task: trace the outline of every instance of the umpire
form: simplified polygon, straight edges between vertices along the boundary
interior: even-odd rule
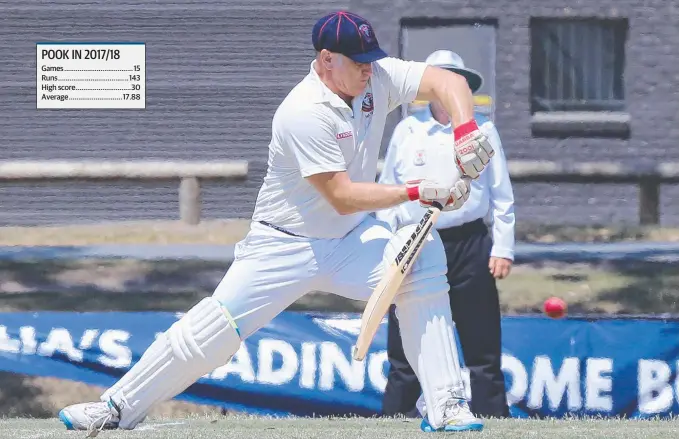
[[[465,365],[469,369],[472,396],[471,409],[476,416],[491,417],[508,417],[509,413],[506,397],[504,376],[501,367],[501,336],[499,298],[495,280],[505,278],[510,272],[514,256],[514,196],[500,139],[494,124],[484,116],[477,113],[476,119],[481,131],[488,136],[496,153],[490,164],[477,180],[472,181],[470,198],[459,210],[442,213],[436,226],[446,249],[451,309],[459,337]],[[395,129],[388,148],[383,170],[379,182],[387,184],[402,184],[408,180],[424,178],[445,180],[446,169],[437,169],[436,154],[452,154],[452,130],[449,117],[441,105],[431,101],[427,107],[402,120]],[[389,416],[398,415],[417,416],[416,403],[421,393],[421,387],[404,354],[394,306],[389,310],[388,333],[388,357],[390,365],[383,403],[383,414]],[[481,87],[483,80],[479,72],[466,68],[459,54],[446,50],[438,50],[427,58],[426,63],[454,71],[465,76],[473,93]],[[376,217],[389,223],[394,231],[405,225],[419,222],[425,210],[416,203],[405,203],[394,208],[377,212]]]

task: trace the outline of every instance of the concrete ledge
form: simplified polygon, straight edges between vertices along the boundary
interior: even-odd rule
[[[670,163],[638,165],[618,163],[578,162],[566,161],[562,162],[523,160],[508,160],[507,164],[509,173],[513,181],[520,182],[540,182],[553,183],[560,182],[583,183],[627,183],[638,184],[650,181],[655,184],[666,183],[679,183],[679,163],[669,162]],[[382,171],[384,163],[381,159],[378,163],[378,174]]]
[[[660,177],[667,179],[679,179],[679,163],[668,162],[670,163],[662,163],[658,165],[657,169]]]
[[[74,179],[91,179],[95,180],[118,179],[151,180],[162,180],[188,178],[211,179],[238,179],[247,177],[248,171],[248,161],[237,160],[216,162],[165,161],[27,161],[0,161],[0,180],[10,181]]]
[[[538,112],[532,116],[531,125],[533,137],[554,137],[558,138],[573,137],[601,137],[627,139],[630,134],[630,114],[622,112]]]

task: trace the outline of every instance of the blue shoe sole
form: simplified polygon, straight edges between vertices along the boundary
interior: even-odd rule
[[[448,425],[444,427],[443,431],[482,431],[483,429],[483,424],[478,424],[474,423],[476,424],[470,424],[462,426],[452,426]]]
[[[484,426],[482,423],[475,423],[463,425],[447,425],[444,427],[439,429],[435,429],[427,422],[424,419],[421,424],[421,430],[428,433],[435,432],[452,432],[475,431],[482,431]]]
[[[71,422],[62,410],[58,413],[58,417],[66,427],[68,431],[69,430],[75,430]]]

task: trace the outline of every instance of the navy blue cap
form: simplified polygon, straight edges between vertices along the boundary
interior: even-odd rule
[[[344,11],[339,11],[327,15],[320,19],[315,25],[312,32],[312,40],[314,48],[318,51],[325,49],[331,52],[343,54],[358,63],[370,63],[389,56],[380,48],[371,24],[363,18],[355,14]]]

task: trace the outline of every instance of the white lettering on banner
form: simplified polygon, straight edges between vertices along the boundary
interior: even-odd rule
[[[308,389],[332,390],[336,385],[335,377],[336,373],[349,391],[360,392],[365,387],[366,368],[370,386],[383,393],[386,383],[386,377],[383,372],[384,364],[387,360],[386,351],[372,353],[367,362],[357,362],[349,355],[345,355],[337,344],[330,342],[317,343],[309,342],[302,342],[299,357],[292,344],[278,339],[260,339],[257,349],[257,374],[246,344],[243,343],[230,362],[203,376],[203,378],[215,380],[225,380],[229,374],[237,375],[241,381],[249,383],[257,382],[265,384],[280,385],[289,383],[299,373],[299,386]],[[274,370],[274,356],[281,357],[282,365]]]
[[[383,393],[386,387],[387,380],[383,372],[383,364],[388,360],[387,351],[381,351],[376,353],[371,354],[369,358],[368,374],[371,385],[376,390]]]
[[[255,358],[244,342],[229,363],[205,375],[206,379],[223,380],[231,374],[244,383],[260,383],[268,385],[284,385],[297,380],[300,388],[327,391],[340,386],[352,392],[359,392],[369,387],[381,393],[387,385],[383,367],[387,361],[386,351],[372,352],[363,363],[355,361],[349,353],[345,354],[338,344],[331,342],[303,342],[295,344],[279,339],[265,338],[249,348],[257,351]],[[565,400],[569,411],[609,412],[613,410],[613,359],[566,357],[553,364],[549,356],[536,356],[531,364],[526,365],[510,354],[502,354],[502,367],[509,384],[507,395],[510,406],[523,401],[532,409],[558,410]],[[122,330],[87,329],[76,335],[61,327],[52,328],[47,334],[38,335],[34,326],[22,326],[16,330],[0,325],[0,351],[8,354],[52,356],[56,353],[66,355],[71,361],[82,362],[86,351],[94,352],[97,361],[103,365],[116,368],[128,368],[132,361],[132,353],[128,345],[130,333]],[[645,414],[666,413],[679,399],[679,380],[673,378],[673,368],[679,369],[679,365],[656,359],[639,359],[637,365],[637,393],[639,412]],[[468,369],[462,368],[465,388],[470,397]]]
[[[103,354],[98,357],[99,362],[109,367],[120,368],[129,366],[131,364],[132,354],[130,350],[125,344],[131,335],[128,332],[120,330],[108,330],[103,333],[99,340],[99,346]]]
[[[78,348],[82,350],[88,349],[93,345],[96,338],[99,333],[99,331],[95,329],[87,329],[81,338]]]
[[[21,341],[12,339],[9,335],[6,326],[0,326],[0,351],[11,353],[19,353],[21,349]]]
[[[100,330],[88,329],[84,331],[82,336],[78,342],[78,348],[75,347],[74,339],[69,331],[64,328],[52,328],[44,341],[38,344],[35,327],[23,326],[19,329],[19,339],[14,339],[9,336],[7,327],[0,325],[0,352],[20,353],[26,355],[52,356],[57,352],[64,354],[73,362],[83,362],[84,351],[92,347],[95,343]],[[130,336],[128,332],[120,330],[108,330],[103,332],[99,338],[99,348],[102,354],[98,356],[97,361],[110,367],[124,368],[130,365],[132,358],[130,349],[124,344]]]
[[[674,396],[672,387],[669,383],[671,372],[669,365],[665,362],[660,360],[651,360],[641,359],[638,363],[638,396],[639,412],[649,414],[663,412],[669,409],[673,405]]]
[[[510,385],[507,391],[508,404],[513,405],[525,399],[530,384],[530,392],[527,399],[527,406],[533,409],[543,409],[543,396],[546,392],[550,410],[557,410],[568,391],[568,409],[574,411],[582,409],[580,389],[584,387],[584,408],[589,411],[613,411],[613,375],[613,358],[588,358],[585,362],[585,375],[583,384],[580,375],[581,364],[579,359],[574,357],[565,358],[558,373],[554,375],[550,359],[545,356],[537,356],[533,363],[532,377],[529,381],[526,367],[514,356],[502,354],[502,368]],[[638,408],[642,414],[656,414],[666,412],[673,406],[675,400],[679,403],[679,379],[671,383],[672,369],[666,361],[652,359],[639,359],[637,369]],[[675,366],[679,372],[679,360]]]
[[[537,409],[542,407],[543,395],[546,393],[551,410],[557,410],[563,398],[564,392],[568,393],[567,405],[569,410],[578,410],[582,405],[580,387],[580,364],[579,359],[570,357],[565,358],[557,375],[555,376],[552,368],[551,359],[546,356],[537,356],[534,360],[533,373],[529,398],[527,404],[530,408]]]
[[[282,340],[264,339],[260,341],[258,349],[258,357],[259,361],[258,368],[258,382],[277,385],[285,384],[291,381],[297,373],[298,369],[298,359],[297,354],[292,346],[288,343]],[[282,358],[282,365],[276,370],[274,370],[274,353],[278,353]]]
[[[300,387],[308,389],[313,389],[315,386],[315,377],[317,372],[316,351],[317,351],[316,344],[311,342],[303,342],[301,350],[302,354],[300,378]]]
[[[612,376],[603,376],[604,373],[608,374],[612,373],[613,367],[613,363],[612,359],[606,358],[588,358],[586,362],[585,404],[587,410],[596,411],[611,411],[613,407],[612,395],[608,394],[603,394],[603,391],[607,393],[612,391]]]
[[[580,371],[581,367],[580,358],[566,357],[555,377],[550,357],[538,356],[534,359],[531,380],[524,364],[512,355],[502,354],[502,368],[510,384],[507,390],[507,400],[510,405],[514,405],[525,399],[530,386],[530,391],[528,395],[527,406],[533,409],[543,409],[543,401],[546,393],[550,410],[557,410],[567,392],[567,405],[569,410],[574,411],[582,409],[581,384]],[[613,385],[611,373],[613,369],[613,360],[609,358],[588,358],[585,363],[585,375],[584,379],[585,399],[584,404],[586,409],[592,411],[611,411],[613,407],[613,402],[611,393]]]
[[[72,361],[76,361],[81,362],[83,359],[83,352],[75,347],[71,336],[68,330],[64,328],[54,328],[49,334],[46,341],[40,344],[40,346],[37,351],[39,355],[46,356],[51,356],[56,352],[60,352],[66,355]]]
[[[320,369],[319,388],[323,390],[330,390],[334,388],[335,374],[335,369],[345,383],[348,390],[357,392],[362,390],[364,386],[365,374],[365,363],[354,360],[350,355],[349,361],[337,344],[329,342],[322,342],[320,349]]]
[[[28,326],[24,326],[20,328],[20,337],[22,345],[22,353],[26,355],[31,355],[35,354],[37,350],[37,346],[36,333],[35,328]]]
[[[511,385],[507,392],[507,400],[509,405],[514,405],[523,399],[528,389],[528,374],[524,366],[516,357],[506,354],[502,354],[501,362],[503,371],[510,379]]]

